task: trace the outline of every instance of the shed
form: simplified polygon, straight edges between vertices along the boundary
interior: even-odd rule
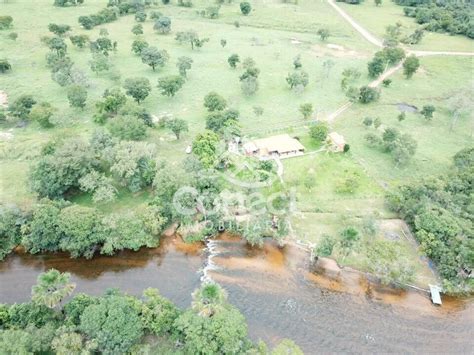
[[[327,139],[330,145],[331,145],[331,149],[335,152],[342,152],[344,151],[344,147],[346,143],[344,137],[336,132],[332,132],[328,134],[328,138]]]

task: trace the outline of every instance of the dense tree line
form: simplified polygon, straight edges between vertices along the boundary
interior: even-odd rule
[[[0,206],[0,258],[2,259],[18,245],[22,245],[30,253],[54,252],[61,251],[68,252],[73,258],[82,257],[90,258],[97,252],[107,255],[111,255],[118,251],[126,249],[137,250],[141,247],[156,247],[159,243],[160,235],[166,223],[166,219],[157,207],[148,206],[134,212],[118,213],[104,215],[95,208],[75,205],[63,200],[54,201],[46,199],[42,199],[33,207],[32,211],[22,211],[17,208],[9,206]]]
[[[226,291],[215,283],[206,283],[194,292],[191,307],[185,310],[179,309],[170,301],[161,295],[157,289],[149,288],[144,291],[142,297],[134,297],[121,292],[117,289],[109,289],[101,296],[91,296],[80,292],[60,307],[60,302],[72,293],[75,287],[67,273],[62,274],[53,269],[40,275],[36,284],[32,289],[32,301],[12,305],[0,304],[0,352],[7,354],[51,353],[60,354],[119,354],[148,352],[153,353],[184,354],[275,354],[290,353],[299,355],[303,353],[291,340],[284,340],[273,352],[262,342],[255,344],[249,339],[245,318],[235,307],[228,303]]]
[[[474,39],[474,24],[472,20],[474,13],[474,7],[471,1],[445,1],[423,0],[394,0],[398,5],[405,6],[404,11],[405,15],[414,18],[417,23],[423,25],[424,30],[435,32],[446,32],[453,35],[460,34],[468,37]]]
[[[85,29],[89,30],[99,25],[116,21],[120,16],[124,16],[131,13],[135,14],[137,21],[142,22],[146,19],[146,15],[144,12],[145,7],[151,3],[148,1],[118,0],[109,0],[107,7],[94,14],[86,16],[80,16],[78,19],[79,24]]]
[[[474,148],[467,148],[457,153],[453,159],[453,166],[450,173],[435,178],[427,179],[418,183],[403,186],[388,196],[389,205],[407,221],[413,230],[417,239],[426,255],[436,263],[439,272],[444,280],[444,286],[448,292],[472,292],[473,286],[472,271],[474,267],[474,218],[472,201],[474,181]]]

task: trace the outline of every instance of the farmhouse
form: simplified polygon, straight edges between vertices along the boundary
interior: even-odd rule
[[[277,156],[281,158],[284,158],[296,156],[304,154],[305,147],[296,139],[291,137],[287,134],[282,134],[261,139],[254,140],[246,143],[243,147],[246,154],[249,155],[253,155],[263,157]]]

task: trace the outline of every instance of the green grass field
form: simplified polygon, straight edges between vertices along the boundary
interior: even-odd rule
[[[450,100],[454,94],[460,91],[468,92],[468,88],[472,85],[472,77],[466,73],[472,70],[473,58],[448,57],[426,57],[421,59],[421,70],[411,79],[407,81],[400,71],[392,77],[393,83],[389,88],[383,89],[380,101],[375,104],[365,105],[357,104],[343,114],[333,125],[334,129],[344,135],[351,145],[351,151],[354,157],[368,172],[372,176],[383,184],[395,185],[446,172],[450,166],[452,156],[458,151],[473,144],[474,123],[471,111],[467,110],[458,120],[451,130],[452,116],[449,110]],[[364,117],[379,117],[382,122],[379,133],[386,127],[394,127],[405,133],[412,135],[418,143],[417,152],[407,167],[397,168],[388,155],[370,147],[365,143],[364,136],[370,132],[377,132],[373,127],[367,128],[361,123]],[[420,113],[407,113],[405,121],[399,122],[397,118],[400,113],[396,103],[404,103],[416,106],[420,110],[425,105],[432,104],[437,108],[432,121],[426,121]]]

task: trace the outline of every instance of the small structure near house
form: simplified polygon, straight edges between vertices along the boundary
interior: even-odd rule
[[[336,132],[332,132],[328,134],[327,140],[330,145],[330,149],[334,152],[342,152],[344,151],[344,147],[346,144],[344,137]]]
[[[441,305],[442,303],[440,293],[443,290],[438,286],[429,284],[430,293],[431,297],[432,303],[436,305]]]
[[[243,147],[245,154],[250,155],[258,156],[263,158],[268,157],[276,156],[280,158],[284,158],[302,155],[304,154],[305,147],[296,139],[286,134],[278,135],[251,141],[244,144]]]

